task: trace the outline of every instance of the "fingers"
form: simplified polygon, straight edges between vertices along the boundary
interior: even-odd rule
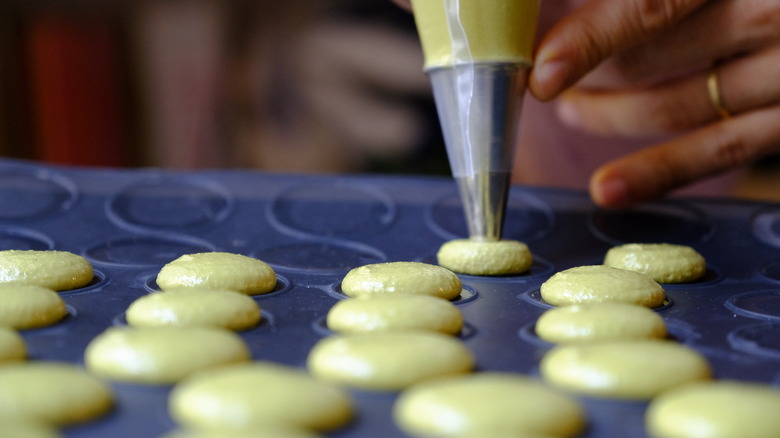
[[[410,10],[411,10],[411,0],[391,0],[395,3],[405,9]]]
[[[718,116],[708,97],[706,85],[706,71],[667,85],[641,89],[623,89],[614,91],[592,92],[574,89],[564,92],[556,108],[558,115],[565,125],[601,135],[610,135],[628,137],[646,137],[678,132],[697,126]]]
[[[709,0],[591,0],[563,19],[551,29],[543,39],[535,59],[535,65],[530,80],[530,87],[535,96],[542,100],[549,100],[576,81],[606,58],[623,50],[637,45],[676,23]]]
[[[708,70],[657,86],[641,89],[625,89],[602,91],[593,91],[573,89],[564,93],[558,106],[559,116],[567,125],[599,134],[636,137],[675,133],[691,129],[720,118],[710,99],[706,84],[710,71]],[[720,64],[716,72],[722,99],[725,105],[733,115],[757,108],[780,103],[780,46],[778,46]]]
[[[606,164],[593,175],[590,185],[591,196],[598,205],[617,208],[629,206],[635,203],[657,198],[674,189],[714,174],[746,164],[770,152],[780,150],[780,107],[775,106],[750,112],[722,122],[714,124],[693,133],[650,148],[644,149]]]
[[[761,0],[717,0],[709,3],[650,40],[633,48],[618,53],[597,69],[595,74],[601,82],[613,83],[618,79],[631,82],[653,82],[691,71],[691,67],[711,64],[714,59],[727,59],[747,53],[767,48],[780,42],[780,2]]]
[[[780,76],[780,45],[739,59],[725,63],[718,67],[718,77],[721,91],[726,107],[735,114],[774,103],[780,103],[780,84],[778,80]]]
[[[608,163],[596,172],[591,180],[591,194],[595,202],[604,206],[619,207],[658,197],[669,191],[707,176],[745,164],[773,150],[780,151],[780,85],[776,79],[780,73],[780,2],[761,0],[590,0],[555,26],[541,41],[530,80],[530,89],[539,99],[549,100],[579,81],[588,72],[588,77],[564,95],[558,107],[558,115],[569,125],[600,134],[632,137],[685,132],[691,133]],[[709,70],[697,71],[717,59],[726,61],[718,65],[716,76],[711,76]],[[734,117],[722,121],[715,104],[723,104]],[[710,77],[718,78],[719,86],[707,89]]]

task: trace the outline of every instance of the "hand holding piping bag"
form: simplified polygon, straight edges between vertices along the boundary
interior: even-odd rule
[[[757,0],[588,0],[575,2],[578,6],[558,21],[539,41],[529,84],[531,93],[540,100],[556,99],[557,114],[564,124],[589,133],[634,139],[671,135],[667,140],[628,154],[602,165],[591,177],[590,190],[595,203],[609,207],[623,207],[660,197],[675,189],[716,174],[740,167],[767,154],[780,151],[780,49],[780,2]],[[408,1],[394,0],[408,8]]]

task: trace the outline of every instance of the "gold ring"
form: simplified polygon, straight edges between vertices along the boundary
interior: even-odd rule
[[[717,72],[717,67],[713,66],[707,78],[707,86],[711,103],[716,111],[722,119],[727,119],[731,118],[731,114],[725,106],[721,93]]]

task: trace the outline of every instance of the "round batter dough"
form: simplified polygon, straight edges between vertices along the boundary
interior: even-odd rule
[[[440,333],[428,332],[390,332],[331,336],[320,340],[311,350],[307,362],[310,372],[319,379],[362,389],[378,391],[396,391],[430,378],[469,372],[474,366],[474,358],[461,340]]]
[[[0,364],[11,362],[23,361],[27,356],[27,351],[24,339],[13,329],[6,327],[0,326]]]
[[[585,413],[577,401],[550,388],[540,382],[520,375],[486,372],[461,376],[442,378],[419,384],[401,393],[394,407],[394,419],[401,429],[412,436],[429,437],[514,437],[541,436],[570,437],[578,435],[585,426]]]
[[[85,286],[92,281],[94,274],[92,266],[85,258],[66,251],[9,250],[0,251],[0,283],[12,284],[33,285],[59,291],[74,289]]]
[[[219,252],[210,252],[184,255],[164,266],[158,274],[156,281],[159,287],[164,290],[186,287],[197,287],[213,289],[227,289],[236,291],[249,295],[263,294],[273,291],[277,281],[275,271],[267,264],[257,259],[238,254]]]
[[[3,419],[2,427],[0,430],[0,438],[59,438],[63,436],[55,429],[45,424],[28,422],[15,422],[12,418],[10,421]]]
[[[352,403],[348,395],[337,387],[316,380],[300,370],[268,362],[254,362],[250,363],[220,368],[199,373],[175,386],[169,398],[169,413],[180,424],[196,429],[225,430],[259,428],[277,425],[318,430],[331,430],[345,425],[352,417]]]
[[[607,252],[604,263],[608,266],[640,272],[660,283],[682,283],[696,281],[706,273],[706,263],[704,257],[691,247],[681,245],[665,244],[626,244],[612,248]]]
[[[512,432],[506,433],[494,432],[496,433],[491,433],[490,438],[564,438],[559,435],[555,435],[532,433],[524,433],[521,435]],[[481,433],[469,434],[471,433],[466,433],[462,434],[456,435],[451,438],[485,438],[485,435]],[[449,438],[451,437],[442,437],[445,438]]]
[[[226,435],[225,429],[207,430],[179,430],[166,434],[162,438],[320,438],[320,435],[309,431],[289,427],[277,426],[267,426],[243,430],[232,430]]]
[[[243,330],[254,326],[261,320],[261,310],[255,300],[245,294],[228,290],[217,290],[184,288],[146,295],[131,303],[126,312],[126,318],[129,325],[140,327],[179,326],[209,326],[225,328],[233,331]]]
[[[552,343],[584,343],[600,341],[657,338],[664,338],[667,332],[665,323],[662,317],[652,310],[645,307],[620,303],[586,303],[555,308],[547,311],[538,318],[535,328],[537,335],[542,339]]]
[[[656,307],[662,305],[665,295],[665,291],[658,283],[641,273],[600,265],[575,267],[556,273],[541,285],[541,296],[547,303],[558,306],[591,302],[599,303],[606,302],[615,302],[639,305],[649,307]]]
[[[61,320],[68,313],[65,304],[61,297],[53,290],[38,286],[28,285],[16,285],[0,284],[0,324],[20,330],[49,326]]]
[[[386,263],[371,264],[352,269],[344,278],[342,282],[342,290],[345,295],[352,297],[370,296],[381,294],[414,294],[431,295],[450,300],[458,297],[463,289],[460,279],[452,272],[440,266],[417,262],[390,262]]]
[[[457,334],[463,326],[463,317],[459,309],[449,301],[434,296],[424,295],[406,295],[379,295],[372,297],[349,299],[340,301],[331,308],[327,316],[327,325],[331,330],[341,333],[350,333],[373,332],[403,330],[421,330],[434,331],[450,334]]]
[[[693,349],[671,341],[655,340],[642,341],[619,341],[589,344],[559,346],[549,351],[542,359],[540,366],[541,374],[546,381],[562,389],[593,396],[624,399],[647,400],[664,391],[691,382],[711,379],[711,371],[707,360]]]
[[[753,383],[730,381],[720,381],[688,385],[663,393],[651,402],[646,413],[646,424],[649,435],[655,438],[780,438],[780,392],[777,388]]]
[[[512,240],[488,241],[482,241],[467,239],[456,239],[444,243],[440,248],[437,254],[438,264],[455,272],[472,275],[485,276],[491,276],[521,274],[529,269],[533,262],[532,254],[525,243]]]
[[[110,379],[135,383],[154,384],[172,384],[200,370],[249,360],[250,352],[243,340],[236,334],[228,330],[210,327],[157,327],[151,328],[111,327],[90,342],[85,351],[85,365],[91,372]]]
[[[88,421],[101,416],[109,411],[113,404],[113,396],[108,386],[79,367],[71,364],[52,362],[27,362],[0,366],[0,419],[10,419],[34,423],[39,422],[48,424],[63,425]]]

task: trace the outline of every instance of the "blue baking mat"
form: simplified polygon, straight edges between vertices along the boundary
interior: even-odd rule
[[[108,326],[125,324],[124,311],[133,300],[157,289],[154,279],[161,266],[183,254],[207,251],[227,251],[259,258],[274,266],[280,283],[274,292],[256,298],[265,318],[259,326],[240,333],[256,358],[303,368],[310,348],[329,332],[323,321],[328,309],[341,298],[340,280],[351,268],[370,263],[407,260],[435,263],[435,252],[444,241],[465,236],[466,228],[454,181],[444,178],[361,175],[317,176],[289,175],[244,171],[209,171],[111,170],[68,168],[0,160],[0,249],[66,250],[85,256],[93,265],[97,276],[87,287],[61,293],[70,314],[58,325],[23,332],[32,360],[62,360],[82,364],[85,345]],[[460,336],[476,357],[479,370],[506,371],[538,376],[538,360],[552,346],[535,337],[534,322],[549,306],[540,299],[539,286],[555,272],[574,266],[600,263],[610,246],[630,242],[664,242],[690,245],[705,256],[709,267],[703,280],[683,285],[666,285],[668,300],[658,311],[667,322],[671,337],[703,353],[712,364],[717,377],[780,385],[780,205],[723,200],[691,199],[650,203],[624,212],[596,209],[583,192],[513,186],[509,200],[505,237],[526,242],[536,257],[533,267],[523,275],[491,278],[461,275],[465,290],[457,303],[468,325]],[[112,413],[94,422],[64,429],[66,437],[156,437],[175,428],[165,409],[170,388],[113,383],[118,405]],[[581,398],[588,412],[589,426],[583,438],[646,438],[642,423],[646,403]],[[404,436],[393,423],[390,413],[396,394],[351,391],[358,414],[353,424],[325,436],[344,438],[391,438]]]

